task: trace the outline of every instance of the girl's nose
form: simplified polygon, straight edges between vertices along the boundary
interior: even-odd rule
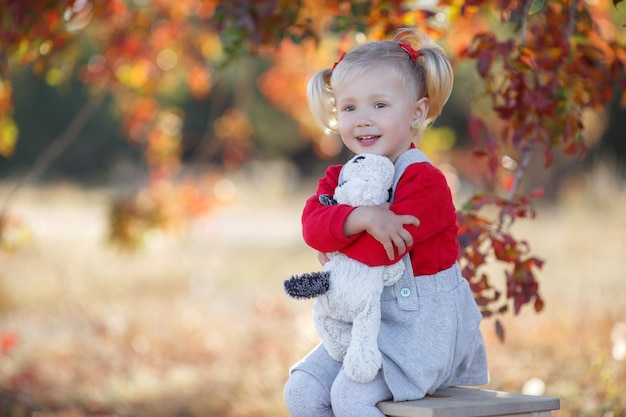
[[[372,123],[370,119],[364,115],[361,115],[357,120],[356,125],[358,127],[372,126]]]

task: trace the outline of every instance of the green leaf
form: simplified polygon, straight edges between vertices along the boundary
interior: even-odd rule
[[[546,0],[533,0],[532,4],[529,11],[529,15],[531,15],[541,10],[544,4],[544,1]]]
[[[3,118],[0,117],[0,156],[7,158],[13,154],[14,152],[18,136],[18,127],[12,118],[7,117]]]

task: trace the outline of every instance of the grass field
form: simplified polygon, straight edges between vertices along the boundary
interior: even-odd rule
[[[261,195],[242,185],[237,201],[219,208],[193,226],[186,237],[177,240],[155,234],[149,248],[132,254],[105,245],[107,191],[85,191],[67,185],[22,191],[12,207],[32,229],[33,240],[12,254],[0,254],[0,415],[44,417],[121,416],[137,417],[248,416],[288,416],[281,394],[289,366],[318,342],[310,317],[311,302],[289,300],[282,292],[282,281],[291,274],[318,269],[314,253],[305,246],[300,237],[299,218],[305,195],[287,187]],[[623,266],[626,249],[626,193],[598,190],[571,194],[558,205],[539,207],[538,219],[515,225],[519,235],[527,237],[537,255],[547,260],[540,277],[546,308],[540,315],[525,309],[519,317],[505,317],[506,343],[496,340],[492,321],[483,322],[492,379],[486,388],[558,396],[561,400],[560,416],[626,416],[626,273]]]

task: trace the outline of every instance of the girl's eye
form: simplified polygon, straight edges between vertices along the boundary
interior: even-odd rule
[[[352,111],[356,108],[352,105],[348,105],[343,108],[343,111]]]
[[[387,106],[386,103],[378,102],[380,103],[376,103],[374,107],[377,108],[383,108]]]

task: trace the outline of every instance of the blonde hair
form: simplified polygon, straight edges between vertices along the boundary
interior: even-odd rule
[[[400,29],[391,40],[368,43],[357,47],[345,55],[334,67],[320,70],[309,79],[307,89],[307,96],[310,109],[317,122],[327,131],[336,133],[338,124],[333,87],[362,76],[366,71],[375,69],[396,75],[401,79],[412,102],[424,97],[429,99],[429,109],[426,119],[426,125],[432,123],[441,112],[451,93],[454,78],[450,62],[442,48],[425,35],[410,29]],[[408,43],[420,54],[414,64],[406,50],[399,46],[400,43]]]

